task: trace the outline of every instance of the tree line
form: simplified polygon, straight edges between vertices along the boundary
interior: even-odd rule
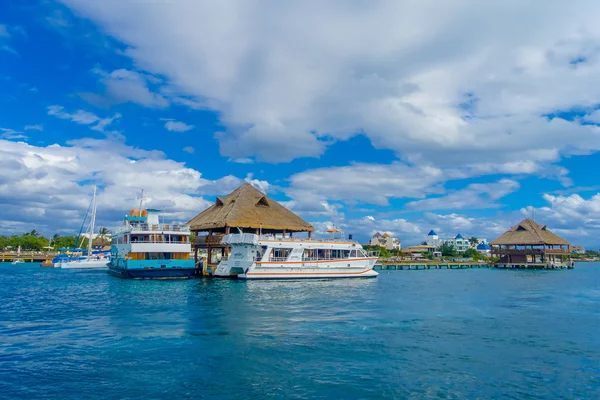
[[[41,235],[36,229],[20,235],[5,236],[7,235],[0,235],[0,250],[17,250],[20,246],[22,251],[33,251],[52,250],[56,251],[60,248],[73,248],[78,247],[87,248],[88,243],[88,239],[83,236],[83,242],[80,237],[74,236],[63,236],[59,234],[54,234],[51,238],[47,238]],[[111,244],[107,237],[110,231],[106,228],[101,228],[93,243],[93,247],[103,247]]]

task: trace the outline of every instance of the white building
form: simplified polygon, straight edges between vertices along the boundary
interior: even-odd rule
[[[369,244],[373,246],[378,246],[383,247],[389,250],[397,250],[401,249],[401,241],[398,239],[390,236],[389,234],[385,233],[383,235],[378,232],[370,239]]]
[[[444,242],[444,241],[440,239],[436,232],[432,229],[428,234],[425,241],[426,242],[428,246],[434,246],[436,249],[441,246]]]
[[[463,238],[463,236],[459,233],[452,239],[446,240],[445,243],[454,247],[455,250],[459,253],[465,252],[465,251],[471,247],[468,239]]]
[[[453,246],[456,251],[460,253],[464,252],[470,248],[476,248],[477,245],[483,243],[487,244],[487,239],[478,239],[477,244],[471,244],[469,239],[464,238],[459,232],[454,238],[448,239],[441,239],[433,229],[428,234],[425,241],[429,246],[435,246],[437,250],[440,247],[444,244],[451,246]]]

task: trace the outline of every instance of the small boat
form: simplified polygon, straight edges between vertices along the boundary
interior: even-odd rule
[[[14,259],[12,262],[13,266],[14,265],[21,263],[24,263],[24,261],[20,259]]]
[[[95,185],[91,205],[91,211],[92,211],[89,229],[89,231],[87,255],[74,258],[70,257],[63,258],[54,263],[55,267],[66,269],[107,269],[110,258],[108,253],[93,254],[92,250],[92,246],[96,214],[96,195],[97,189]]]
[[[178,224],[164,224],[159,221],[159,210],[153,209],[143,209],[143,190],[139,210],[133,210],[124,218],[122,227],[114,231],[112,238],[111,256],[109,266],[109,272],[113,275],[123,278],[146,279],[179,279],[190,278],[196,275],[198,271],[191,254],[190,232],[189,227]]]

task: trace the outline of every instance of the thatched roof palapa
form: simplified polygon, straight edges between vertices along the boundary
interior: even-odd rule
[[[261,228],[266,231],[309,232],[314,231],[314,227],[289,210],[248,183],[245,183],[225,197],[217,197],[215,203],[187,223],[192,231],[223,231],[227,228],[257,229]]]
[[[529,218],[527,218],[518,224],[512,227],[506,232],[496,239],[489,243],[492,245],[570,245],[569,242],[548,230],[545,225],[541,225],[537,223]]]

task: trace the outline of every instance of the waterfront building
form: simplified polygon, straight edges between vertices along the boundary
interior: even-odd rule
[[[546,225],[541,225],[528,218],[516,225],[512,227],[498,238],[490,242],[492,255],[499,258],[497,264],[520,267],[542,267],[563,265],[570,261],[570,243],[547,229]]]
[[[586,254],[586,251],[584,247],[582,246],[571,246],[571,250],[573,253],[580,254]]]
[[[479,244],[483,243],[487,243],[487,239],[483,238],[478,238],[476,243],[472,243],[469,239],[465,238],[459,233],[452,238],[448,239],[441,239],[438,235],[434,230],[430,230],[425,240],[425,242],[428,246],[432,246],[438,249],[445,244],[449,246],[453,246],[455,250],[459,253],[463,253],[470,248],[476,248]]]
[[[441,253],[436,254],[435,250],[435,246],[429,245],[417,245],[409,247],[402,249],[403,255],[407,256],[411,259],[416,259],[425,258],[429,254],[434,257],[437,256],[441,256]]]
[[[373,268],[379,254],[366,252],[360,244],[344,238],[343,233],[338,229],[328,230],[332,237],[325,239],[312,239],[313,226],[254,187],[246,183],[225,197],[217,197],[213,205],[188,222],[191,232],[205,234],[196,236],[195,253],[201,248],[207,248],[208,258],[206,272],[218,277],[245,279],[357,278],[378,276]],[[215,257],[211,254],[214,249],[220,249],[220,257]],[[307,236],[302,237],[293,234],[306,232]]]
[[[436,232],[434,230],[430,230],[430,231],[427,236],[425,242],[428,246],[432,246],[436,248],[440,247],[443,243],[444,241],[440,239]]]
[[[476,246],[476,250],[482,254],[488,256],[491,254],[491,246],[485,242],[481,242]]]
[[[196,236],[194,243],[194,251],[196,263],[198,259],[197,253],[201,248],[207,251],[207,264],[215,264],[228,256],[230,245],[221,241],[233,228],[233,233],[251,233],[259,235],[266,234],[278,235],[283,238],[292,237],[293,233],[307,232],[310,239],[314,227],[295,214],[248,183],[245,183],[224,197],[216,197],[214,204],[190,220],[187,224]]]
[[[389,250],[397,250],[401,249],[401,241],[394,237],[392,237],[387,233],[382,234],[378,232],[370,239],[369,245],[373,246],[377,246],[385,248]]]
[[[446,244],[449,245],[453,246],[455,250],[459,253],[463,253],[464,252],[468,249],[470,248],[470,243],[468,239],[463,238],[463,236],[459,233],[453,238],[445,241]]]

